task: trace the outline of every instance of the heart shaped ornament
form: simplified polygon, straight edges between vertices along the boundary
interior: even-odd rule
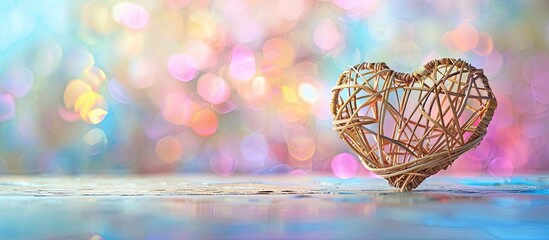
[[[448,167],[463,153],[479,145],[486,132],[498,104],[482,69],[478,69],[459,59],[444,58],[432,61],[410,74],[397,72],[391,69],[384,63],[361,63],[342,73],[333,92],[331,106],[334,128],[349,147],[357,153],[363,165],[370,171],[386,179],[390,185],[402,191],[409,191],[415,188],[428,177]]]

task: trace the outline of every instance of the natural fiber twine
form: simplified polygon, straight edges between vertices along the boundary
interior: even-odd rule
[[[331,105],[334,128],[342,139],[358,154],[363,165],[370,171],[386,179],[390,185],[402,191],[409,191],[415,188],[428,177],[451,165],[453,161],[465,152],[478,146],[485,135],[497,105],[496,99],[482,70],[478,69],[459,59],[442,58],[432,61],[410,74],[395,72],[384,63],[361,63],[342,73],[332,91],[333,95]]]

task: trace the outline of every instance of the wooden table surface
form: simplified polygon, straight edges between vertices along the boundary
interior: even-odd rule
[[[258,239],[363,239],[367,238],[416,239],[546,239],[549,234],[549,176],[531,176],[507,178],[484,177],[480,178],[463,178],[431,177],[414,192],[400,193],[389,187],[383,179],[359,178],[344,180],[326,176],[240,176],[224,178],[210,175],[173,175],[169,176],[126,176],[122,177],[90,176],[63,177],[19,176],[0,176],[0,239],[215,239],[219,238]]]

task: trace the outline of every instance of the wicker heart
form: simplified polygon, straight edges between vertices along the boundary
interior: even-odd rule
[[[400,73],[392,70],[384,63],[363,63],[355,66],[341,74],[334,89],[331,106],[334,128],[342,139],[358,154],[361,161],[368,170],[386,179],[390,185],[404,191],[409,191],[415,188],[428,177],[451,165],[453,161],[465,152],[477,146],[484,136],[497,106],[495,97],[482,70],[474,67],[462,60],[444,58],[431,61],[411,74]]]

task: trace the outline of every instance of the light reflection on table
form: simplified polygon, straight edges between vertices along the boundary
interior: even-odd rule
[[[181,176],[106,178],[90,176],[72,178],[0,177],[0,239],[184,239],[239,238],[256,239],[260,238],[279,239],[293,238],[302,239],[348,239],[352,238],[427,239],[544,239],[549,233],[549,177],[531,177],[462,179],[433,177],[414,192],[400,193],[389,188],[382,179],[361,179],[343,180],[321,176],[297,177],[271,176],[220,178],[203,175],[191,176]]]

